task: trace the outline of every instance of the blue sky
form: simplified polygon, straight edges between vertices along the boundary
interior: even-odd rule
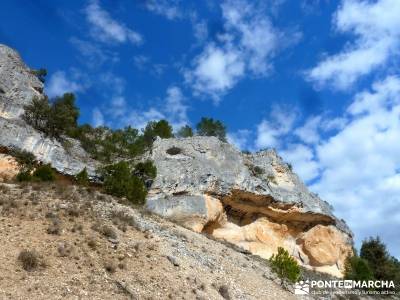
[[[76,93],[81,111],[80,122],[117,127],[129,125],[142,127],[148,120],[166,118],[177,128],[185,124],[194,125],[204,115],[222,120],[228,127],[230,141],[242,149],[256,150],[271,147],[277,148],[282,157],[293,164],[295,170],[311,189],[333,205],[338,216],[345,219],[356,234],[357,245],[367,236],[379,234],[395,256],[400,257],[400,116],[400,75],[399,64],[400,42],[400,4],[399,0],[346,0],[340,1],[318,0],[299,1],[279,0],[257,1],[243,0],[199,1],[161,0],[124,1],[98,0],[76,1],[36,0],[5,0],[0,11],[0,41],[18,50],[28,65],[34,68],[45,67],[49,72],[46,82],[46,91],[51,97],[70,91]]]

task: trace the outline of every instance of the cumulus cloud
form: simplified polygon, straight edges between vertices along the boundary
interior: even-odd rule
[[[400,48],[400,2],[396,0],[365,1],[357,0],[344,0],[335,15],[333,21],[336,30],[340,33],[352,33],[356,38],[354,42],[345,46],[343,50],[339,53],[325,57],[317,66],[307,72],[307,78],[311,81],[315,82],[318,86],[331,85],[338,89],[344,89],[348,88],[355,83],[357,79],[368,74],[372,71],[387,64],[390,58],[398,52]]]
[[[253,2],[241,0],[227,0],[222,2],[221,6],[224,31],[217,35],[216,39],[206,43],[202,52],[193,60],[191,70],[185,70],[185,76],[187,81],[192,87],[197,95],[205,95],[212,96],[214,100],[218,100],[220,96],[230,90],[241,79],[246,75],[257,76],[266,76],[271,68],[271,60],[280,44],[282,33],[273,26],[264,9],[262,9]],[[297,32],[294,32],[285,37],[290,40],[299,38]]]
[[[281,144],[281,137],[289,133],[293,127],[294,122],[296,118],[296,111],[291,111],[286,109],[282,107],[274,107],[270,115],[269,120],[262,120],[260,124],[257,127],[257,137],[255,143],[256,148],[278,148]]]
[[[176,129],[189,123],[187,115],[188,106],[185,103],[185,98],[180,88],[176,86],[172,86],[167,89],[167,95],[165,100],[165,104],[163,110],[164,110],[168,120],[172,123],[173,127]]]
[[[282,156],[287,162],[291,163],[294,168],[294,171],[299,175],[301,179],[307,182],[313,179],[318,176],[319,166],[315,159],[315,155],[313,150],[311,147],[301,144],[292,144],[294,145],[289,145],[289,147],[279,152]]]
[[[320,138],[318,130],[319,130],[319,126],[321,125],[322,117],[320,116],[315,116],[308,119],[303,126],[300,127],[295,130],[294,133],[296,135],[305,143],[311,144],[314,143],[314,144],[318,143]]]
[[[104,123],[104,117],[107,117],[108,123],[115,125],[117,127],[131,126],[139,129],[144,128],[149,121],[157,121],[163,119],[167,120],[175,130],[189,123],[187,113],[189,108],[186,104],[186,99],[179,87],[172,85],[167,89],[165,97],[155,105],[146,109],[139,109],[131,105],[123,95],[124,89],[124,81],[115,75],[109,83],[115,87],[113,95],[108,103],[100,108],[95,108],[92,113],[93,115],[93,123]],[[104,77],[110,79],[111,74],[108,76]],[[102,120],[102,122],[98,122],[98,120]]]
[[[184,15],[178,5],[180,1],[172,0],[146,0],[145,3],[145,7],[150,11],[156,14],[163,16],[169,20],[173,20],[181,18]]]
[[[92,114],[92,122],[93,126],[97,127],[99,126],[103,126],[105,124],[104,117],[102,113],[99,108],[97,108],[97,107],[93,109]]]
[[[196,58],[195,63],[196,66],[194,70],[186,74],[186,78],[191,82],[195,91],[201,93],[209,93],[217,99],[217,96],[229,89],[244,75],[245,69],[245,64],[241,57],[241,53],[234,49],[217,47],[217,46],[210,44],[201,55]]]
[[[235,132],[230,132],[227,134],[227,138],[228,142],[236,146],[238,149],[243,150],[248,150],[247,147],[249,147],[249,140],[251,135],[251,131],[246,129],[241,129]]]
[[[128,109],[126,115],[121,119],[125,124],[133,126],[137,128],[144,128],[149,121],[155,121],[163,119],[167,120],[172,126],[176,130],[185,125],[189,123],[187,115],[188,106],[185,103],[186,99],[183,94],[180,88],[176,86],[170,86],[166,92],[166,96],[160,104],[156,106],[151,107],[147,110]]]
[[[134,65],[138,70],[143,71],[149,72],[151,74],[157,77],[161,76],[164,72],[166,70],[167,66],[166,64],[162,64],[154,63],[151,61],[150,57],[143,55],[137,55],[133,57],[133,61]]]
[[[46,92],[49,97],[61,96],[62,95],[67,92],[70,92],[75,93],[83,91],[85,89],[84,85],[73,79],[68,77],[64,71],[56,71],[50,78],[47,85],[46,86]]]
[[[118,53],[105,49],[101,47],[96,43],[91,42],[87,41],[74,37],[70,38],[70,43],[77,49],[80,54],[82,59],[81,58],[82,63],[91,68],[98,68],[104,64],[105,62],[109,62],[114,63],[119,61],[119,57]]]
[[[291,164],[302,179],[311,184],[310,189],[318,194],[334,206],[338,216],[345,219],[355,233],[358,245],[365,238],[372,235],[380,235],[388,245],[390,252],[400,258],[400,251],[396,247],[400,242],[400,238],[396,233],[395,228],[400,228],[400,214],[398,210],[400,203],[399,193],[400,189],[400,137],[400,76],[387,76],[384,80],[375,81],[370,88],[356,94],[342,117],[312,116],[297,125],[299,121],[295,113],[278,113],[276,118],[272,118],[275,113],[258,124],[255,148],[276,147],[284,159]],[[361,223],[360,220],[369,220]]]
[[[320,194],[337,208],[337,213],[349,221],[351,227],[360,239],[368,235],[379,233],[389,244],[392,252],[399,256],[399,250],[394,247],[400,243],[399,236],[395,237],[392,233],[394,228],[400,228],[400,215],[395,213],[400,205],[399,191],[400,145],[400,85],[400,77],[389,77],[384,80],[374,84],[371,91],[365,91],[357,94],[353,102],[348,109],[351,119],[343,129],[316,148],[319,166],[322,170],[321,177],[311,188]],[[362,219],[369,222],[358,222]]]
[[[91,31],[92,37],[103,42],[110,43],[122,43],[129,42],[135,45],[140,45],[143,41],[142,36],[137,32],[129,28],[124,24],[119,22],[111,17],[109,13],[101,7],[98,0],[91,0],[85,10],[86,16],[87,21],[91,24]]]

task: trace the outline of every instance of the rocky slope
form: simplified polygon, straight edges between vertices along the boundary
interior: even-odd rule
[[[46,163],[51,163],[53,167],[62,173],[72,175],[78,173],[85,167],[87,168],[89,173],[93,175],[98,164],[88,156],[77,141],[70,139],[68,141],[70,145],[67,149],[57,141],[48,138],[28,125],[20,118],[23,112],[23,107],[31,102],[33,97],[44,97],[43,91],[45,87],[32,72],[23,62],[18,53],[14,50],[4,45],[0,45],[0,146],[10,147],[14,147],[34,153],[37,158]]]
[[[72,186],[52,185],[17,185],[0,183],[0,231],[1,235],[0,252],[0,299],[196,299],[200,300],[211,299],[296,299],[292,293],[283,289],[273,275],[264,261],[245,253],[240,252],[158,217],[149,215],[119,203],[113,198],[94,191]],[[34,251],[39,261],[37,266],[27,272],[18,258],[22,250]]]
[[[232,146],[213,137],[192,137],[194,138],[156,140],[152,150],[142,159],[151,158],[157,167],[158,174],[149,192],[147,199],[147,209],[159,215],[180,223],[196,232],[207,233],[218,239],[225,240],[267,259],[281,246],[285,248],[304,266],[311,269],[341,276],[346,256],[352,252],[352,234],[343,221],[339,220],[333,215],[331,207],[308,189],[275,152],[271,150],[250,154],[243,154]],[[34,96],[43,97],[43,85],[23,62],[17,52],[0,44],[0,145],[7,148],[16,147],[34,153],[39,160],[50,164],[61,173],[73,175],[79,172],[85,167],[93,175],[98,163],[89,158],[77,141],[70,140],[71,147],[66,148],[57,141],[49,139],[25,123],[20,117],[23,112],[23,106],[29,103]],[[15,168],[15,164],[9,157],[2,155],[0,159],[0,164],[10,175]],[[176,151],[168,151],[174,147]]]

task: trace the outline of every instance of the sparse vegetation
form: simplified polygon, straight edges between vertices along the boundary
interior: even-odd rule
[[[100,233],[106,237],[108,238],[115,239],[118,237],[117,233],[113,227],[108,225],[102,225],[100,228]]]
[[[277,184],[276,177],[273,175],[269,175],[267,176],[268,182],[274,183],[272,184]]]
[[[226,127],[221,121],[210,118],[203,117],[197,125],[196,127],[197,129],[197,134],[201,136],[213,136],[218,137],[221,141],[226,142]]]
[[[36,164],[36,158],[34,154],[30,152],[24,150],[14,149],[16,148],[12,149],[11,148],[10,155],[14,157],[22,171],[25,172],[32,171]]]
[[[170,148],[166,150],[166,153],[170,155],[177,155],[181,153],[182,151],[182,149],[178,147],[177,147],[174,146]]]
[[[109,260],[105,262],[104,265],[105,270],[110,273],[115,273],[117,268],[114,262],[110,260]]]
[[[381,241],[379,237],[371,237],[368,239],[363,241],[360,251],[360,258],[364,259],[368,264],[371,269],[374,278],[378,280],[394,280],[396,289],[399,290],[400,288],[400,261],[394,257],[390,255],[386,248],[386,245]]]
[[[38,268],[40,263],[39,256],[37,252],[32,250],[22,250],[19,255],[18,257],[18,261],[22,264],[23,269],[27,271],[32,271]]]
[[[31,70],[31,73],[34,75],[43,83],[45,82],[45,78],[47,75],[47,70],[43,68],[42,68],[35,70]]]
[[[358,256],[352,256],[347,258],[345,265],[345,279],[354,280],[358,281],[359,280],[373,280],[374,278],[373,273],[368,263],[365,259],[361,258]]]
[[[285,279],[286,279],[293,283],[297,281],[300,276],[300,268],[297,262],[288,252],[288,251],[281,247],[278,248],[278,253],[272,255],[269,261],[271,265],[272,270],[276,273],[283,283]]]
[[[173,136],[173,130],[171,125],[165,120],[162,120],[158,121],[150,121],[145,128],[143,134],[144,140],[146,145],[149,147],[151,146],[154,140],[157,136],[161,138],[172,138]]]
[[[57,97],[51,102],[45,97],[41,98],[35,97],[32,102],[24,107],[25,113],[24,111],[23,119],[34,128],[46,134],[47,136],[61,140],[63,135],[69,135],[77,129],[77,122],[79,115],[79,110],[75,105],[75,96],[71,93],[66,93],[61,97]]]
[[[106,193],[119,197],[126,197],[130,201],[135,204],[144,204],[147,191],[142,180],[137,176],[133,175],[127,162],[120,162],[113,165],[109,165],[100,170],[103,178],[103,187]]]
[[[59,218],[55,217],[56,218],[51,218],[51,222],[47,230],[47,233],[53,235],[60,235],[62,231],[61,222],[61,220]]]
[[[78,185],[83,186],[88,186],[89,184],[89,179],[86,167],[84,169],[75,176],[75,180]]]
[[[177,135],[177,136],[182,138],[191,137],[194,135],[193,132],[192,128],[188,125],[184,125],[186,126],[181,127],[178,132]]]
[[[33,180],[32,179],[32,177],[29,171],[23,171],[21,170],[16,176],[16,180],[19,182],[24,182]]]
[[[135,175],[136,175],[144,181],[147,179],[153,179],[156,177],[157,173],[157,169],[153,162],[149,160],[145,160],[147,161],[137,163],[135,166],[135,172],[134,170]]]
[[[55,179],[55,175],[53,169],[52,169],[50,164],[46,164],[38,167],[36,169],[33,173],[32,175],[33,179],[40,181],[54,181]]]

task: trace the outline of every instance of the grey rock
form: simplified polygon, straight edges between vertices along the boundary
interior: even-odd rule
[[[178,261],[176,257],[168,255],[167,258],[174,266],[179,266],[180,264]]]
[[[205,198],[208,195],[221,199],[238,195],[255,207],[266,206],[272,203],[279,206],[295,206],[305,215],[315,218],[316,216],[325,222],[335,224],[338,228],[347,233],[351,233],[345,223],[335,217],[329,204],[321,199],[315,194],[311,193],[299,178],[274,150],[267,150],[252,154],[243,154],[233,146],[214,137],[205,137],[197,136],[188,138],[157,139],[154,143],[152,150],[147,157],[153,160],[157,168],[157,175],[147,197],[147,208],[151,211],[163,216],[177,220],[185,218],[205,217],[207,210]],[[180,153],[176,155],[170,155],[166,151],[174,146],[181,149]],[[253,170],[256,166],[260,170],[257,175]]]
[[[21,117],[24,111],[23,107],[31,102],[34,97],[44,97],[43,90],[43,84],[23,62],[18,53],[9,47],[0,44],[0,145],[10,148],[14,147],[19,149],[28,151],[33,153],[39,161],[46,163],[50,163],[56,170],[64,174],[73,175],[79,173],[85,166],[90,176],[94,177],[96,168],[100,165],[96,161],[92,160],[88,155],[81,147],[79,142],[75,140],[66,138],[68,146],[63,145],[58,141],[48,138],[24,122]]]

